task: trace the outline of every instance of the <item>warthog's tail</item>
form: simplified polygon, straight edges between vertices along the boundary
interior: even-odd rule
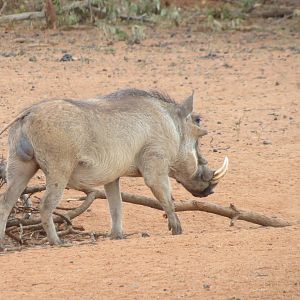
[[[1,135],[10,127],[16,122],[21,119],[22,119],[27,116],[30,112],[30,109],[26,109],[22,112],[14,119],[8,124],[0,131],[0,135]]]

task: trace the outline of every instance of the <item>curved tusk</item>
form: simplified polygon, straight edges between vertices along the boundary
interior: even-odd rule
[[[222,167],[218,169],[214,172],[213,178],[211,179],[211,183],[217,183],[220,179],[224,177],[227,172],[228,168],[229,161],[228,157],[225,157]]]

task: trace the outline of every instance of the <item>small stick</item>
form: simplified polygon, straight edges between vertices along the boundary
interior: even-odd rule
[[[53,214],[58,216],[62,218],[68,225],[72,226],[72,224],[69,218],[67,218],[69,217],[62,214],[55,212],[53,212]]]
[[[56,209],[61,210],[69,211],[70,210],[74,210],[75,208],[74,207],[70,208],[64,207],[56,207]]]
[[[3,4],[1,9],[0,10],[0,17],[2,15],[7,5],[7,4],[6,0]]]
[[[8,236],[19,243],[20,244],[22,245],[23,243],[22,239],[21,239],[17,236],[14,235],[11,231],[12,230],[6,230],[5,232],[7,236]]]

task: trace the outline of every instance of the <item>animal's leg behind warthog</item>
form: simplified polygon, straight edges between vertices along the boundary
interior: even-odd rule
[[[172,199],[170,183],[168,175],[167,168],[163,168],[163,162],[159,162],[155,163],[152,159],[151,167],[147,166],[145,169],[144,167],[143,176],[146,184],[151,190],[154,195],[159,201],[162,207],[166,213],[168,218],[168,222],[169,230],[172,230],[172,235],[182,234],[182,229],[180,221],[175,212],[174,204]]]
[[[41,222],[45,231],[47,235],[48,241],[51,245],[58,245],[62,243],[57,234],[53,220],[52,214],[59,202],[63,195],[65,187],[66,187],[68,180],[63,179],[62,177],[56,176],[55,178],[51,177],[46,178],[46,189],[45,193],[42,198],[40,205]]]
[[[104,186],[105,191],[109,206],[111,218],[111,231],[110,235],[112,239],[122,239],[123,237],[122,222],[122,200],[120,192],[119,183],[119,179],[116,180]]]
[[[26,187],[29,181],[36,172],[38,167],[34,161],[25,162],[21,161],[14,157],[10,157],[8,161],[7,170],[7,187],[6,191],[2,194],[0,194],[0,249],[1,247],[1,243],[4,239],[6,225],[8,217],[13,207],[22,193]]]

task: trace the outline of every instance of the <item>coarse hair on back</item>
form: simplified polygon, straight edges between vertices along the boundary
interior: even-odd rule
[[[109,100],[124,98],[131,97],[142,97],[153,98],[161,101],[167,103],[176,104],[177,106],[177,102],[169,95],[165,92],[163,92],[156,90],[151,90],[147,91],[134,88],[129,88],[125,89],[122,89],[107,95],[103,96],[102,98]]]
[[[169,95],[165,92],[160,91],[156,90],[151,90],[147,91],[134,88],[127,88],[125,89],[121,89],[108,95],[97,97],[98,98],[109,100],[119,99],[131,97],[142,97],[155,99],[165,103],[169,103],[179,107],[179,104]],[[33,109],[44,103],[51,102],[52,100],[47,99],[36,103],[25,109],[13,120],[0,131],[0,136],[4,132],[10,127],[17,121],[24,118],[30,114]],[[82,108],[90,108],[96,105],[93,103],[78,100],[68,99],[52,99],[55,100],[60,100]]]

